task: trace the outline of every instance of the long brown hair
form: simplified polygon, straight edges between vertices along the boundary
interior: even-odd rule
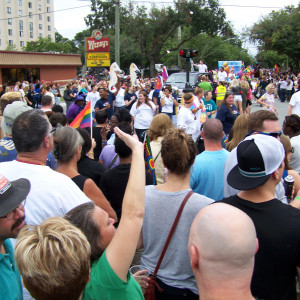
[[[146,92],[145,91],[141,91],[138,93],[144,95],[145,99],[145,104],[148,105],[152,110],[152,107],[150,103]],[[137,108],[142,104],[139,100],[138,98],[137,102],[136,107]]]
[[[227,99],[230,95],[234,96],[234,93],[232,92],[226,92],[224,99],[223,99],[218,108],[219,111],[220,109],[222,106],[222,105],[226,105],[231,114],[233,114],[231,106],[228,104]]]

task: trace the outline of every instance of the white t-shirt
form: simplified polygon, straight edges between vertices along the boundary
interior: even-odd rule
[[[117,94],[115,100],[115,107],[121,107],[125,106],[124,95],[125,97],[125,90],[122,88],[121,87]]]
[[[289,103],[292,107],[292,114],[296,114],[300,116],[300,91],[298,92],[297,92],[293,94]]]
[[[177,128],[179,128],[184,129],[186,133],[191,135],[194,141],[196,141],[199,134],[197,134],[197,118],[192,112],[190,108],[185,108],[187,107],[182,106],[179,110],[177,117]]]
[[[290,159],[290,164],[289,162],[290,167],[291,167],[299,173],[300,173],[300,135],[296,136],[295,136],[290,139],[291,144],[294,150],[294,154],[293,152]]]
[[[149,105],[142,103],[137,109],[137,102],[134,103],[130,111],[130,115],[134,116],[134,128],[139,129],[147,129],[149,128],[156,110],[156,107],[152,101],[149,101]]]
[[[218,80],[221,81],[226,81],[227,76],[227,72],[225,71],[221,72],[220,70],[218,73]]]
[[[168,97],[168,98],[165,96],[163,96],[165,104],[166,105],[162,106],[162,110],[161,111],[165,113],[173,113],[173,104],[174,104],[171,96]]]
[[[94,108],[96,103],[100,98],[100,96],[99,92],[95,91],[97,92],[90,92],[88,93],[86,98],[86,102],[92,101],[91,104],[91,108],[94,113]]]
[[[20,89],[18,91],[20,92],[22,100],[24,103],[28,103],[27,102],[24,97],[25,97],[25,93],[24,90]]]
[[[198,64],[196,65],[200,73],[205,73],[207,69],[207,65],[203,64]]]
[[[287,81],[283,80],[280,80],[279,83],[280,89],[286,89],[288,85]]]
[[[25,210],[25,222],[29,225],[40,225],[46,218],[57,216],[63,216],[73,208],[84,203],[91,201],[70,178],[51,169],[47,166],[31,164],[15,161],[13,161],[0,163],[0,172],[10,181],[21,178],[25,178],[29,180],[31,184],[31,189],[26,199]]]

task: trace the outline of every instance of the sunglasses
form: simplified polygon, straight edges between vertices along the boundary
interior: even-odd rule
[[[247,137],[253,134],[261,134],[274,137],[275,138],[279,138],[281,136],[282,132],[283,131],[275,132],[269,132],[255,131],[251,131],[245,136]]]
[[[24,207],[26,202],[26,198],[22,203],[20,203],[18,207],[17,207],[6,215],[5,216],[1,216],[0,218],[7,218],[9,220],[13,219],[16,209],[18,209],[24,211]]]

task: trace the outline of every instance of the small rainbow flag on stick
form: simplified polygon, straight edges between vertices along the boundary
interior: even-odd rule
[[[89,101],[84,108],[76,117],[70,125],[70,127],[77,128],[79,127],[82,128],[90,127],[91,125],[92,118],[91,117],[91,101]]]
[[[168,77],[168,74],[166,66],[163,66],[162,69],[162,76],[164,81],[166,81]]]
[[[150,141],[148,135],[146,134],[144,142],[144,156],[146,171],[152,175],[153,179],[153,185],[156,185],[157,183],[156,179],[154,162],[152,154],[150,145]]]

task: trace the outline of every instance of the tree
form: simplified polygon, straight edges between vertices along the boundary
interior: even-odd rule
[[[218,35],[222,35],[228,37],[234,36],[229,23],[225,20],[226,16],[224,10],[220,8],[218,0],[188,0],[182,1],[174,2],[174,7],[168,7],[159,9],[154,6],[148,11],[145,7],[134,6],[130,3],[128,8],[121,7],[120,20],[120,28],[121,34],[131,37],[140,50],[141,54],[149,60],[151,76],[154,76],[154,65],[166,56],[168,52],[177,51],[184,43],[200,33],[206,33],[211,36]],[[91,9],[94,13],[89,15],[85,19],[88,26],[94,29],[98,27],[104,32],[114,28],[114,22],[115,18],[114,9],[114,0],[109,0],[105,2],[98,0],[91,0],[92,4]],[[184,35],[180,41],[175,40],[179,26],[184,29]],[[163,50],[165,45],[169,40],[174,41],[168,50]]]
[[[295,64],[297,68],[299,67],[300,51],[300,46],[299,42],[300,36],[300,29],[299,25],[300,21],[300,3],[298,7],[290,6],[284,8],[278,11],[274,11],[265,17],[264,17],[250,29],[250,37],[252,41],[258,41],[260,50],[271,50],[275,51],[280,55],[284,54],[291,58]]]
[[[44,52],[65,53],[77,53],[78,49],[75,46],[73,42],[56,32],[55,35],[56,42],[52,41],[50,37],[45,38],[39,37],[37,41],[27,42],[27,43],[23,50],[27,52]]]

